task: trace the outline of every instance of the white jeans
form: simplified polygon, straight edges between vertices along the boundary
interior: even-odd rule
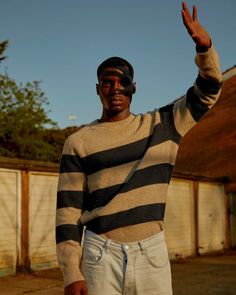
[[[122,244],[106,239],[92,232],[87,230],[85,236],[83,247],[82,271],[88,285],[89,295],[171,295],[172,291],[171,274],[167,248],[164,236],[164,231],[147,239],[137,242]]]

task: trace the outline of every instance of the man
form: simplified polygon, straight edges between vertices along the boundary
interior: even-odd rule
[[[190,88],[185,96],[172,104],[145,114],[135,115],[130,112],[131,97],[135,92],[134,74],[132,66],[124,59],[117,57],[109,58],[99,66],[97,72],[98,78],[97,91],[103,107],[101,118],[85,126],[67,139],[62,155],[58,188],[57,217],[57,247],[59,264],[64,274],[66,295],[70,295],[161,294],[172,294],[170,267],[163,229],[163,221],[168,187],[181,138],[206,112],[216,101],[220,92],[222,81],[218,58],[209,35],[197,20],[197,9],[194,5],[192,17],[183,1],[182,14],[184,24],[196,45],[196,63],[199,69],[199,74],[195,84]],[[83,247],[80,246],[83,225],[86,227]]]

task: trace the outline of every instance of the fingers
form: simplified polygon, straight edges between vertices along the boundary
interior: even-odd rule
[[[196,21],[197,19],[197,8],[195,4],[193,7],[193,21]]]
[[[186,28],[188,25],[188,23],[186,19],[186,15],[184,11],[182,9],[182,16],[183,22]]]
[[[182,8],[183,10],[187,10],[187,6],[185,1],[182,1]]]
[[[183,22],[190,35],[193,33],[191,26],[192,21],[193,21],[192,17],[189,12],[189,11],[185,2],[183,0],[182,4],[182,8],[183,8],[181,12],[182,12],[182,16]]]
[[[182,16],[185,17],[186,21],[190,22],[198,20],[197,19],[197,8],[195,4],[193,7],[193,9],[192,16],[189,11],[186,3],[185,2],[184,0],[182,3]]]
[[[185,17],[186,21],[192,21],[192,17],[185,2],[183,0],[182,5],[182,15]]]

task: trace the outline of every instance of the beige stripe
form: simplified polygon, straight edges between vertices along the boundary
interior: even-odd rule
[[[209,51],[202,53],[197,53],[195,57],[195,62],[199,69],[200,76],[208,80],[211,80],[221,82],[222,80],[222,76],[220,66],[220,60],[218,54],[215,49],[213,45],[207,50]]]
[[[133,119],[126,125],[116,123],[100,124],[93,126],[88,126],[83,128],[76,133],[71,135],[67,140],[63,150],[63,154],[68,154],[75,155],[79,153],[81,157],[84,157],[94,153],[105,151],[113,148],[117,148],[121,146],[136,142],[149,136],[152,130],[160,121],[160,117],[159,112],[149,112],[142,116],[142,115],[133,116]]]
[[[95,218],[95,217],[108,215],[123,211],[134,208],[138,206],[146,205],[156,203],[166,203],[167,188],[167,184],[155,184],[153,185],[145,186],[128,192],[123,194],[118,195],[112,200],[104,207],[97,208],[90,212],[89,211],[85,211],[81,219],[82,223],[85,223]],[[157,196],[157,191],[159,193]]]
[[[138,161],[134,161],[129,163],[110,168],[102,170],[88,176],[88,185],[90,193],[97,189],[100,189],[112,186],[113,185],[119,184],[124,182],[127,181],[129,175],[134,171],[137,166],[139,162]]]
[[[82,251],[82,250],[79,243],[75,241],[71,240],[66,240],[68,241],[64,241],[57,244],[57,256],[59,265],[61,270],[62,270],[64,279],[64,285],[65,287],[76,281],[80,280],[84,280],[84,278],[80,270],[79,266],[81,261]]]
[[[65,224],[70,224],[77,225],[80,218],[80,216],[82,211],[83,210],[70,207],[64,207],[66,208],[61,208],[57,210],[56,215],[56,226],[62,225]]]
[[[85,176],[83,173],[75,172],[71,173],[62,173],[59,175],[58,190],[59,191],[63,190],[82,191],[84,187],[85,183]]]
[[[186,106],[186,97],[185,97],[176,102],[176,103],[174,107],[174,120],[176,129],[181,136],[183,136],[189,129],[193,127],[196,123],[191,114]]]
[[[178,148],[177,144],[171,141],[167,141],[163,143],[149,148],[146,153],[143,159],[118,166],[106,169],[95,173],[88,176],[88,185],[90,193],[96,190],[108,187],[114,185],[122,183],[127,182],[130,177],[136,170],[147,168],[147,167],[159,164],[166,163],[174,164]]]
[[[146,153],[138,168],[139,169],[147,168],[147,167],[159,164],[168,163],[174,165],[176,156],[178,149],[178,145],[174,142],[170,140],[164,142],[160,144],[149,148]]]

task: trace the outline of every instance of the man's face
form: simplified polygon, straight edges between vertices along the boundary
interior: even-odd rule
[[[97,84],[97,93],[100,97],[102,105],[105,112],[113,114],[117,114],[126,111],[124,110],[129,110],[131,100],[134,87],[132,80],[130,76],[127,71],[123,71],[122,68],[111,67],[105,68],[102,72],[99,77],[99,84]]]

